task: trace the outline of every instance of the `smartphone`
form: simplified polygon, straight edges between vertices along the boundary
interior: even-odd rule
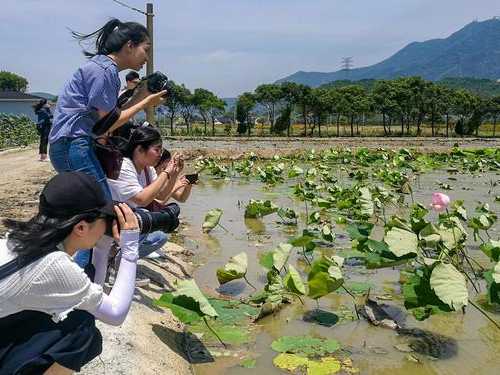
[[[193,173],[195,174],[189,174],[184,176],[189,182],[191,184],[195,184],[198,180],[198,173]]]

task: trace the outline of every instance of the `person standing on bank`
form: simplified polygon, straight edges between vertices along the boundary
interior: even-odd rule
[[[111,19],[100,29],[90,34],[83,34],[72,32],[73,36],[81,42],[95,39],[96,52],[83,52],[90,59],[77,70],[66,84],[58,100],[54,115],[54,122],[49,137],[50,148],[49,153],[51,161],[57,172],[77,170],[95,176],[107,198],[111,201],[111,194],[102,168],[96,157],[92,129],[96,122],[101,119],[116,108],[120,85],[119,72],[126,69],[140,70],[147,60],[151,44],[147,30],[143,25],[133,22],[122,22],[117,19]],[[118,118],[110,128],[109,133],[123,125],[137,113],[147,108],[159,105],[167,91],[151,94],[145,88],[131,99],[122,110]]]
[[[47,161],[47,150],[49,133],[51,128],[52,122],[53,117],[49,107],[46,99],[41,99],[38,103],[33,106],[35,114],[37,115],[37,121],[36,125],[37,131],[40,137],[39,148],[39,161]]]
[[[95,178],[82,172],[62,172],[51,179],[40,194],[39,213],[27,222],[5,220],[4,224],[10,229],[8,238],[0,240],[0,342],[0,374],[52,374],[63,375],[72,374],[101,353],[102,349],[102,337],[95,325],[95,318],[109,325],[121,325],[128,313],[134,293],[138,251],[139,226],[136,216],[126,204],[122,203],[114,206],[105,196]],[[102,290],[108,259],[108,252],[96,252],[93,262],[94,267],[88,267],[85,273],[71,258],[77,249],[93,247],[111,226],[114,238],[121,246],[121,258],[119,270],[113,287],[108,295]]]
[[[140,70],[147,60],[151,44],[147,30],[143,25],[133,22],[122,22],[117,19],[111,19],[101,28],[90,34],[72,33],[75,38],[81,42],[95,39],[95,52],[83,51],[89,60],[77,70],[66,84],[58,99],[54,115],[54,121],[49,137],[49,154],[51,162],[58,173],[65,171],[80,171],[95,177],[108,200],[112,199],[103,169],[96,157],[94,140],[92,130],[97,121],[116,109],[120,85],[119,71],[127,69]],[[159,105],[166,91],[150,95],[145,85],[122,107],[118,118],[108,130],[110,133],[129,121],[135,114],[147,108]],[[86,250],[76,253],[76,262],[84,267],[89,263],[91,252]],[[104,248],[112,244],[105,237],[98,247]]]

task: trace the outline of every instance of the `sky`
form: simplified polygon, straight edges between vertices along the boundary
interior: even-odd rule
[[[474,20],[480,21],[500,15],[500,1],[496,0],[218,0],[152,0],[154,7],[154,54],[155,70],[161,71],[178,83],[183,83],[190,89],[201,87],[211,90],[220,97],[234,97],[245,91],[253,91],[259,84],[273,82],[300,70],[329,72],[339,70],[342,57],[353,56],[354,68],[371,65],[388,57],[411,42],[446,37]],[[73,73],[85,60],[78,43],[71,38],[69,29],[87,33],[96,30],[112,17],[125,21],[145,22],[145,16],[108,0],[0,0],[0,70],[11,71],[28,79],[30,92],[44,91],[57,95]],[[145,0],[121,0],[139,9],[145,9]]]

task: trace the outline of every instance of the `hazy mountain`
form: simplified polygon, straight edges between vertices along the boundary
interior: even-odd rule
[[[335,80],[389,79],[404,76],[420,76],[426,79],[435,81],[448,77],[463,77],[486,78],[495,80],[500,78],[500,18],[494,18],[480,22],[473,22],[446,38],[429,40],[424,42],[413,42],[382,62],[366,67],[327,73],[299,71],[278,81],[279,82],[289,81],[304,84],[315,87]]]

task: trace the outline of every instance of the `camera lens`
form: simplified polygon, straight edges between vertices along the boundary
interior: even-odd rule
[[[147,234],[159,230],[168,233],[173,231],[178,227],[179,223],[178,216],[180,212],[179,206],[175,203],[171,203],[163,207],[162,211],[152,212],[142,208],[134,209],[134,213],[138,219],[140,234]],[[112,225],[113,219],[109,219],[107,223],[106,232],[107,235],[112,236]]]

